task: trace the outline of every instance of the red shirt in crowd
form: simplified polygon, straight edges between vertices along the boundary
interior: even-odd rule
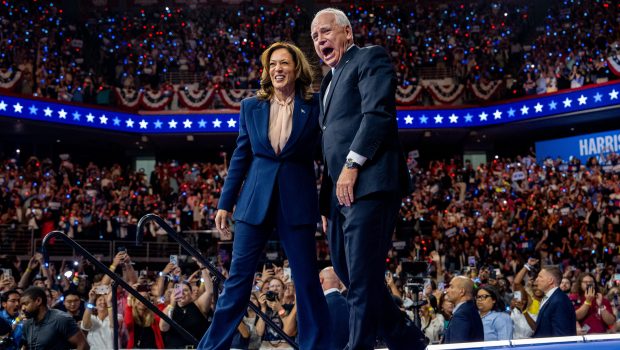
[[[610,303],[607,299],[603,298],[602,306],[597,304],[596,300],[593,300],[592,304],[589,308],[587,316],[579,322],[579,323],[582,328],[586,325],[589,327],[588,334],[599,333],[606,333],[608,328],[601,316],[601,311],[599,311],[599,308],[604,307],[608,312],[613,314],[612,307]],[[579,296],[578,300],[572,300],[576,311],[578,309],[585,303],[585,296]]]

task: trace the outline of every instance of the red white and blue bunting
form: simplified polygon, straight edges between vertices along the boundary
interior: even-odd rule
[[[211,104],[213,100],[214,96],[214,89],[205,89],[195,90],[191,89],[187,86],[179,88],[178,92],[179,101],[180,105],[185,107],[191,110],[204,110],[208,108]]]
[[[7,90],[12,90],[16,87],[22,76],[21,70],[15,70],[9,69],[11,70],[0,70],[0,89]]]
[[[620,56],[618,55],[612,55],[607,58],[608,66],[613,73],[615,75],[620,77]]]
[[[244,99],[255,95],[256,90],[248,89],[244,90],[240,89],[225,90],[221,89],[218,92],[222,102],[225,105],[229,108],[239,109],[241,101]]]
[[[157,91],[145,90],[142,96],[142,101],[141,105],[144,109],[153,111],[162,110],[170,103],[173,97],[173,91],[167,90],[161,90]]]
[[[470,89],[472,93],[478,100],[487,101],[496,95],[500,89],[503,85],[503,82],[500,80],[494,80],[496,81],[491,81],[487,83],[481,82],[480,81],[472,84],[470,84]]]
[[[461,96],[465,90],[464,84],[447,84],[447,85],[435,83],[428,83],[426,88],[431,95],[434,101],[440,104],[452,104],[456,102]]]
[[[136,110],[139,108],[142,98],[142,92],[138,91],[134,89],[120,88],[115,88],[115,92],[119,103],[121,107],[132,110]]]
[[[409,85],[405,87],[399,85],[396,90],[396,101],[398,105],[406,106],[415,104],[418,100],[421,94],[424,89],[421,85]]]

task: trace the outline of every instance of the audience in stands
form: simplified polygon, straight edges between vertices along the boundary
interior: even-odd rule
[[[260,65],[256,59],[268,44],[283,40],[294,41],[303,46],[309,16],[298,6],[256,6],[247,4],[234,7],[212,6],[199,12],[189,7],[166,7],[158,5],[131,8],[121,13],[110,8],[79,8],[80,16],[70,15],[53,3],[23,2],[18,5],[0,5],[0,17],[12,25],[2,27],[0,65],[3,71],[21,71],[22,75],[15,92],[60,100],[105,105],[114,104],[113,87],[171,92],[171,84],[190,84],[202,88],[242,89],[259,87]],[[504,88],[497,97],[502,98],[550,92],[604,82],[615,77],[607,65],[607,57],[616,55],[619,45],[617,37],[619,7],[607,2],[592,0],[554,1],[548,9],[532,7],[529,1],[513,0],[493,3],[478,0],[469,2],[417,2],[413,4],[343,6],[351,21],[356,43],[361,46],[374,44],[383,46],[391,53],[401,86],[420,84],[420,80],[451,78],[454,83],[463,84],[504,80]],[[474,101],[473,96],[465,96],[465,102]]]
[[[617,332],[619,308],[617,271],[620,241],[620,185],[615,170],[619,157],[613,153],[581,163],[576,159],[566,162],[560,159],[536,160],[533,154],[513,159],[496,157],[486,164],[473,165],[469,162],[435,160],[419,168],[411,165],[415,183],[414,191],[403,201],[394,246],[389,255],[386,282],[412,319],[414,295],[402,261],[428,260],[430,273],[417,299],[428,301],[419,311],[429,342],[440,342],[453,315],[461,312],[462,296],[479,297],[491,290],[496,297],[481,297],[479,304],[484,334],[497,324],[484,322],[489,316],[512,324],[512,339],[532,337],[545,295],[557,286],[570,299],[575,310],[577,334]],[[121,166],[79,165],[64,155],[58,164],[46,159],[5,160],[0,172],[0,222],[3,236],[20,227],[30,227],[38,237],[54,229],[60,229],[77,239],[111,240],[134,239],[136,220],[146,213],[157,211],[178,231],[212,228],[212,216],[226,172],[226,164],[166,162],[158,164],[150,176],[141,171],[128,171]],[[23,318],[15,313],[22,308],[11,304],[11,298],[30,286],[43,286],[50,307],[63,308],[70,312],[83,329],[94,333],[86,338],[93,347],[98,325],[109,325],[104,307],[112,306],[101,297],[90,296],[93,287],[110,284],[110,279],[97,274],[93,266],[78,258],[73,262],[45,264],[40,253],[22,262],[13,256],[3,256],[0,288],[4,318],[15,325],[13,336],[19,338],[19,325]],[[121,251],[113,257],[105,256],[101,260],[113,261],[111,268],[167,313],[191,304],[198,305],[201,297],[208,294],[209,275],[200,277],[200,268],[192,262],[165,265],[160,275],[135,271],[128,251]],[[295,335],[294,287],[284,264],[265,269],[256,281],[254,303],[280,321],[290,335]],[[166,345],[165,323],[136,300],[120,292],[118,302],[121,324],[121,346],[137,346],[136,340],[157,347]],[[248,316],[239,327],[238,348],[256,348],[262,338],[264,346],[280,340],[256,318]],[[562,279],[548,278],[550,288],[543,292],[534,281],[540,269],[550,265],[560,266]],[[159,227],[154,224],[141,234],[155,242]],[[12,241],[2,239],[2,253],[13,252]],[[206,244],[202,248],[207,256],[216,257],[213,247]],[[213,261],[225,271],[226,262],[220,257]],[[175,284],[184,288],[180,295],[174,296]],[[456,278],[464,284],[445,285]],[[443,291],[448,289],[454,291],[446,298]],[[12,240],[30,240],[30,234],[23,237]],[[470,281],[474,289],[469,293]]]

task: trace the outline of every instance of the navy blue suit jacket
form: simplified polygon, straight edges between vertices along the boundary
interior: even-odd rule
[[[536,322],[536,328],[533,337],[549,337],[572,336],[576,335],[576,316],[574,307],[567,295],[558,288],[554,292],[539,311]]]
[[[484,334],[483,325],[477,308],[474,302],[470,300],[461,305],[450,321],[447,329],[445,333],[443,343],[454,343],[480,341],[484,341]]]
[[[239,134],[237,140],[237,146],[233,153],[219,203],[217,208],[231,211],[236,206],[233,218],[255,226],[263,223],[268,212],[273,194],[277,193],[288,224],[293,225],[315,224],[318,219],[318,202],[313,157],[318,145],[320,134],[318,122],[319,108],[317,95],[309,101],[305,101],[296,93],[294,105],[292,130],[289,139],[279,155],[275,154],[268,137],[270,102],[253,97],[243,100],[241,104],[239,123]]]
[[[337,181],[346,160],[347,155],[351,150],[367,158],[359,173],[354,190],[356,199],[377,192],[393,192],[405,195],[411,191],[411,182],[399,141],[396,114],[395,89],[396,85],[394,70],[390,57],[383,47],[375,46],[360,48],[354,45],[342,57],[334,73],[330,71],[323,80],[321,88],[321,112],[320,121],[323,134],[323,150],[326,165],[321,188],[321,213],[328,216],[331,203],[333,186]],[[329,83],[330,87],[325,95]]]
[[[339,292],[334,292],[326,295],[326,299],[330,316],[332,343],[332,349],[336,349],[340,350],[345,348],[349,339],[349,310],[346,297],[345,297]]]

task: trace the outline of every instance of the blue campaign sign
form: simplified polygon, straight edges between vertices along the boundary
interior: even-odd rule
[[[583,135],[539,142],[536,143],[536,153],[538,161],[542,161],[549,156],[554,159],[559,157],[567,162],[571,157],[575,157],[581,160],[582,164],[592,157],[598,157],[613,152],[618,152],[620,148],[620,130],[614,130],[603,132]]]

